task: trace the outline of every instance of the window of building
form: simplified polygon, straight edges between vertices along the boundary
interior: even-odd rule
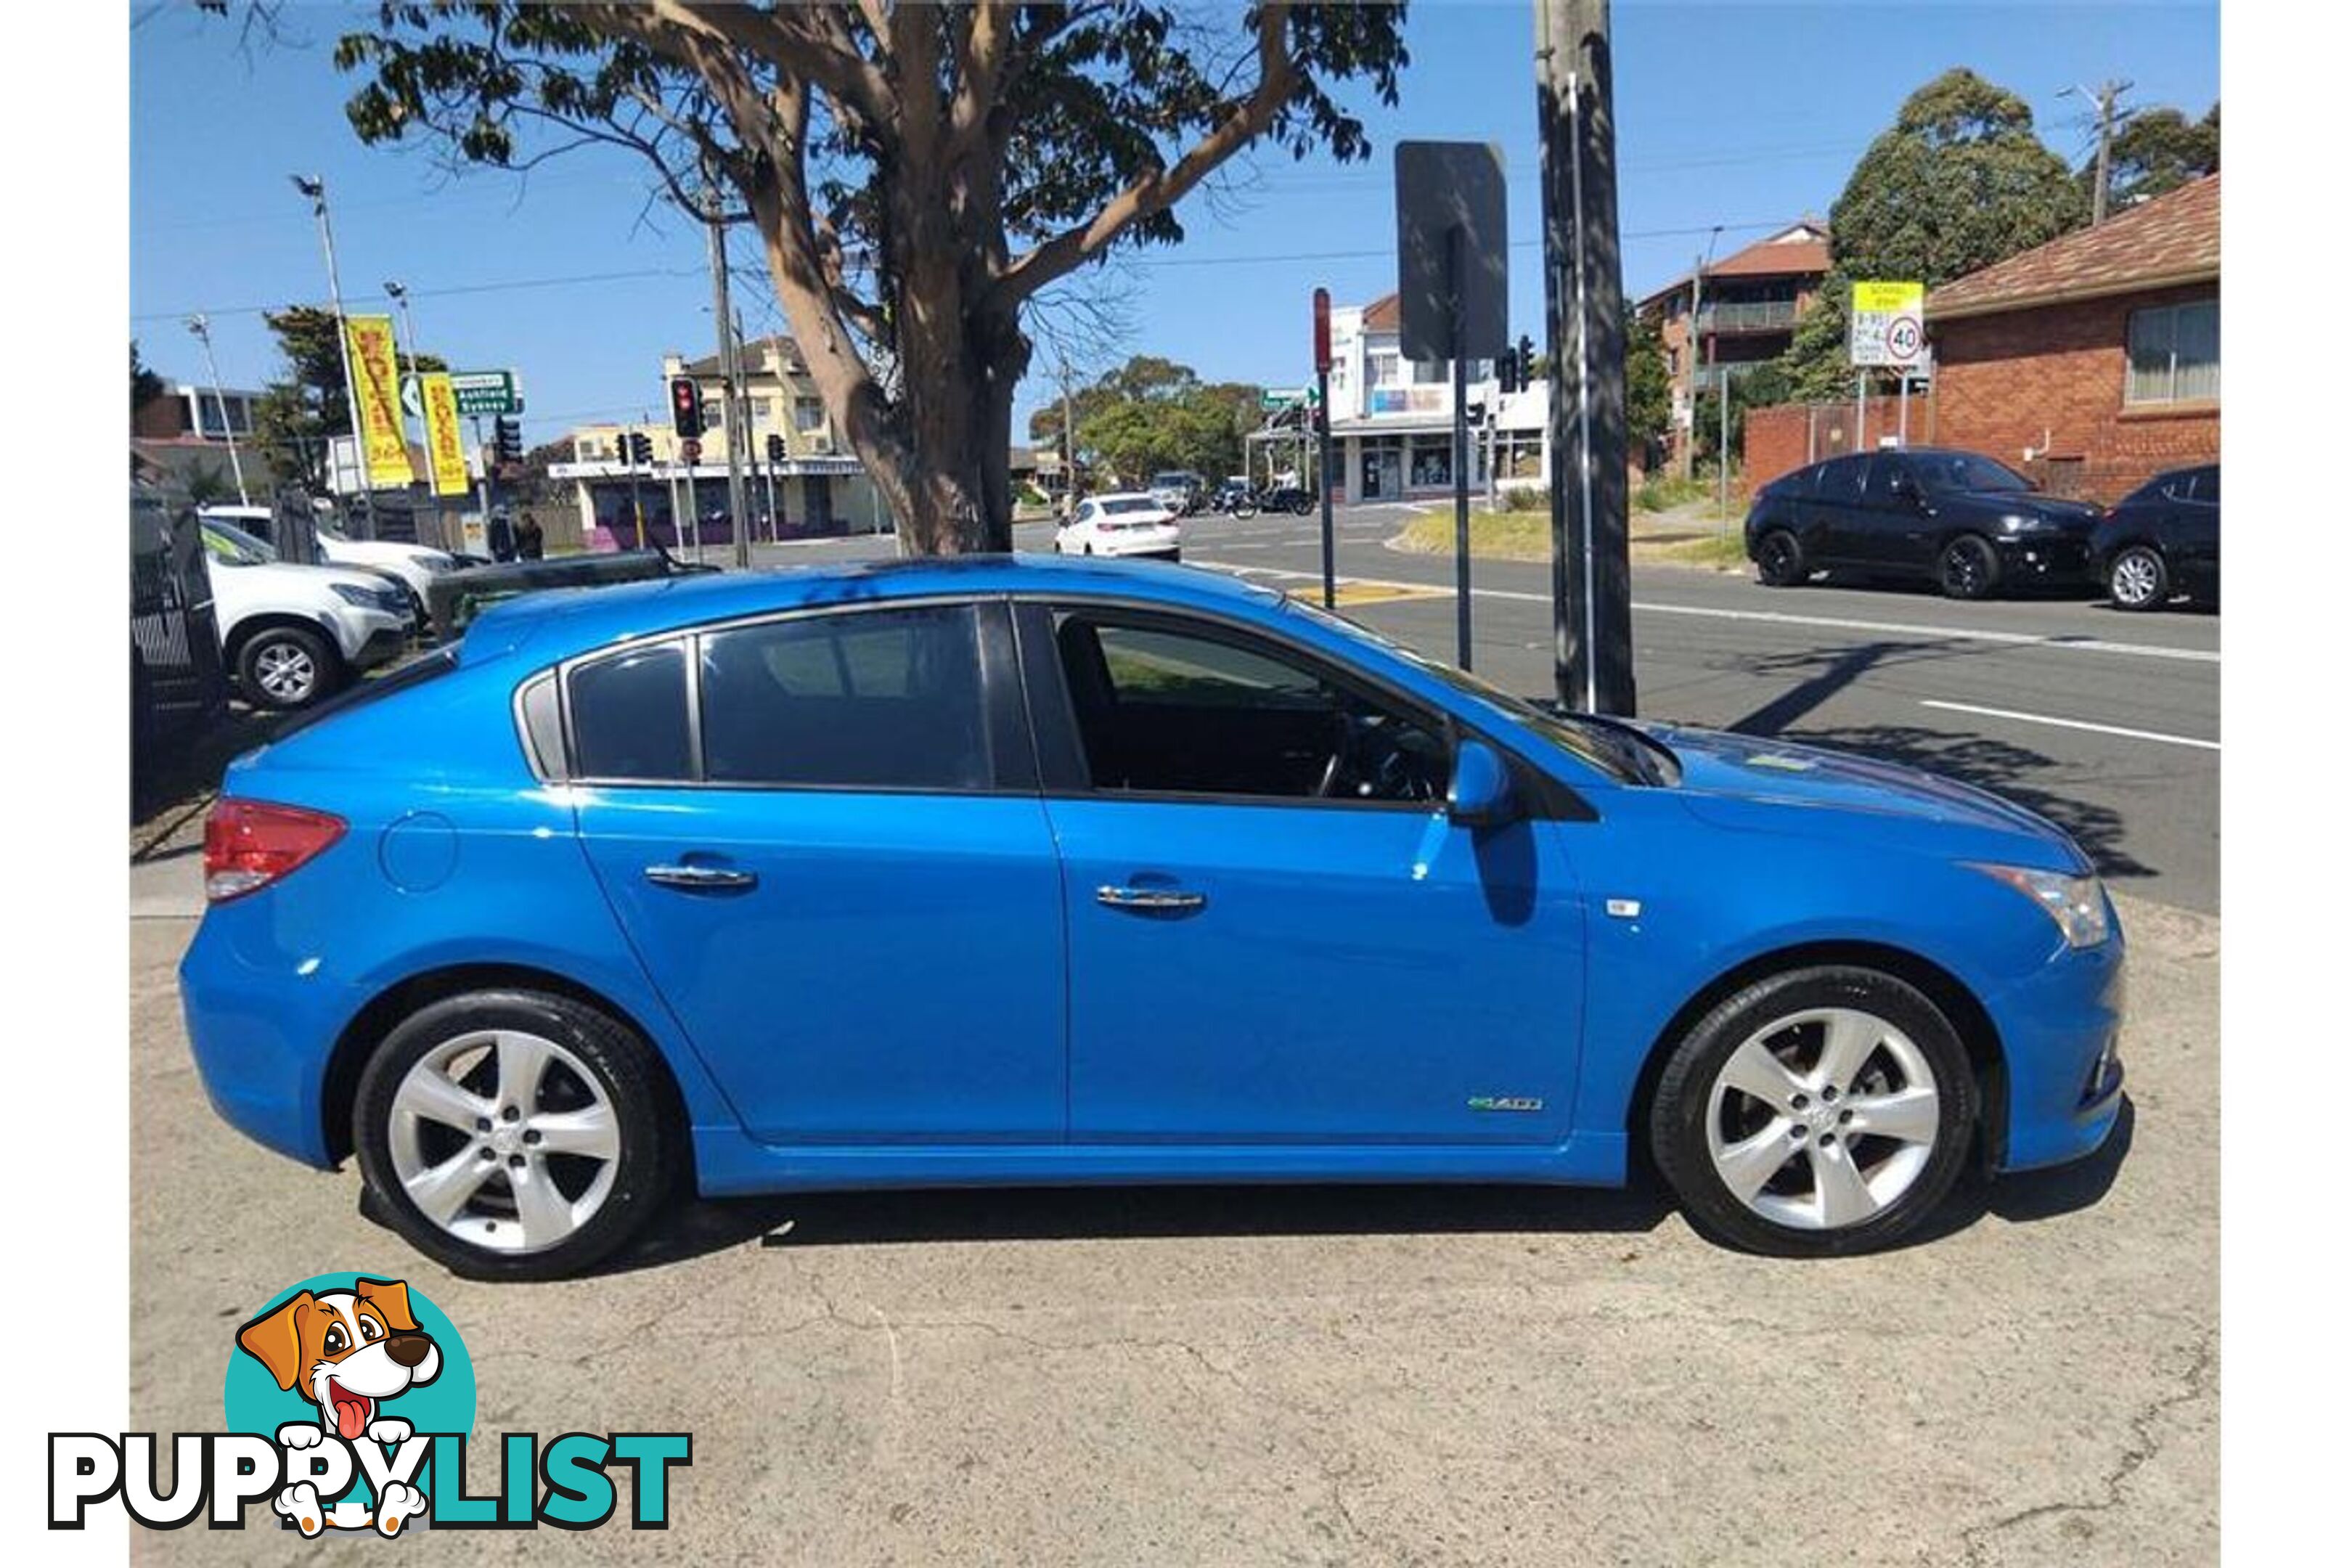
[[[2128,405],[2219,400],[2219,300],[2205,300],[2132,311],[2128,328],[2128,366],[2126,396]]]
[[[705,778],[729,784],[950,791],[986,788],[992,776],[981,695],[976,615],[970,605],[936,605],[810,616],[709,634],[701,640],[700,686]]]
[[[1376,350],[1367,353],[1368,384],[1376,387],[1391,386],[1399,384],[1400,367],[1400,356],[1394,350]]]
[[[1445,743],[1418,721],[1336,686],[1314,670],[1254,645],[1164,626],[1123,624],[1094,615],[1059,616],[1056,640],[1093,786],[1104,791],[1348,801],[1433,801],[1443,797],[1448,771]]]
[[[1447,435],[1418,436],[1412,437],[1408,460],[1408,485],[1413,488],[1442,487],[1452,483],[1452,437]]]
[[[794,404],[795,426],[802,434],[822,432],[825,427],[825,419],[823,403],[818,397],[796,397]]]
[[[691,779],[692,768],[686,697],[686,664],[681,644],[669,642],[624,652],[573,669],[568,682],[577,773],[583,778],[672,782]]]
[[[1424,361],[1412,361],[1411,364],[1412,384],[1420,385],[1450,384],[1451,376],[1450,362]]]
[[[1543,436],[1538,432],[1511,432],[1497,436],[1495,463],[1496,477],[1502,479],[1539,479],[1542,476]]]

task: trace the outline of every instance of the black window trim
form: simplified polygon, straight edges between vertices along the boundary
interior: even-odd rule
[[[534,673],[518,685],[514,710],[528,757],[541,781],[597,788],[704,790],[766,794],[878,795],[932,797],[1035,796],[1038,793],[1035,752],[1013,649],[1010,606],[1005,595],[943,593],[802,605],[650,632],[572,656]],[[710,780],[705,775],[700,705],[700,644],[705,636],[816,616],[939,607],[970,609],[975,616],[982,701],[994,777],[987,786],[954,789],[915,785],[808,784]],[[678,645],[686,660],[689,778],[639,778],[590,775],[577,767],[578,744],[570,686],[578,668],[668,644]],[[532,749],[522,707],[522,692],[539,680],[551,678],[557,682],[563,753],[560,770],[542,770]]]
[[[1159,804],[1214,805],[1426,814],[1444,810],[1442,803],[1192,792],[1097,789],[1091,781],[1050,622],[1055,611],[1105,611],[1182,635],[1197,635],[1203,626],[1263,657],[1307,664],[1318,677],[1369,700],[1398,709],[1445,740],[1450,757],[1464,739],[1475,739],[1496,749],[1511,769],[1514,787],[1531,818],[1591,823],[1600,816],[1582,794],[1527,755],[1525,749],[1427,700],[1251,621],[1193,606],[1113,595],[1039,589],[1015,591],[1011,596],[1022,677],[1044,798]]]

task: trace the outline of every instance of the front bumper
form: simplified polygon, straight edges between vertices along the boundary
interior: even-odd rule
[[[369,668],[395,658],[404,650],[415,631],[415,620],[412,614],[356,607],[334,617],[333,630],[344,659],[355,669]]]
[[[2003,1047],[2005,1094],[1990,1110],[1993,1118],[1989,1163],[1996,1172],[2012,1172],[2056,1164],[2093,1154],[2103,1145],[2120,1115],[2125,1077],[2119,1052],[2126,989],[2126,944],[2110,909],[2110,940],[2098,947],[2062,951],[2034,974],[1986,1002]]]
[[[2056,534],[2026,533],[2001,537],[1996,542],[2004,576],[2010,580],[2055,584],[2088,583],[2094,575],[2095,563],[2087,538]]]

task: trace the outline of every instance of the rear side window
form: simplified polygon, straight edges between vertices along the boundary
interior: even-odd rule
[[[1861,457],[1850,457],[1832,460],[1820,467],[1814,492],[1823,500],[1851,502],[1859,499],[1868,458]]]
[[[701,640],[700,688],[704,778],[722,784],[949,791],[989,788],[993,776],[982,691],[977,613],[967,604],[814,616],[706,634]]]
[[[2186,482],[2176,487],[2175,493],[2177,498],[2218,506],[2220,499],[2220,470],[2218,465],[2190,470],[2184,478]]]
[[[685,781],[693,777],[684,653],[681,644],[672,642],[633,649],[576,668],[570,675],[568,693],[575,761],[579,776],[591,779]]]

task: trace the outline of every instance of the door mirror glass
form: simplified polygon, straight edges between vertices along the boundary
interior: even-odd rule
[[[1466,738],[1457,745],[1447,800],[1449,816],[1456,823],[1473,827],[1496,826],[1511,820],[1513,807],[1509,773],[1499,755],[1486,742]]]

